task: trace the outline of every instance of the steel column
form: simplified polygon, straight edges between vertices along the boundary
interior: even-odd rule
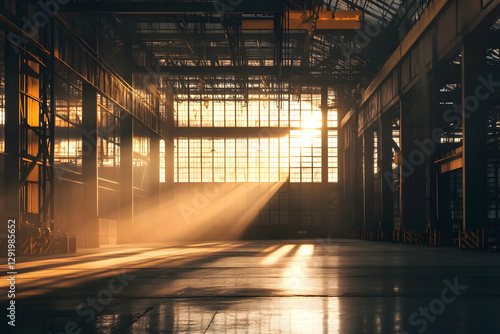
[[[117,227],[117,243],[129,243],[133,224],[133,140],[133,119],[129,114],[124,111],[122,111],[120,123],[120,214],[120,218]]]
[[[423,114],[426,97],[423,90],[417,89],[417,91],[401,96],[400,107],[400,145],[403,162],[400,168],[400,206],[401,228],[422,230],[426,228],[426,168],[428,160],[428,156],[427,147],[423,145],[423,130],[425,115]],[[420,88],[423,82],[420,82],[418,88]]]
[[[376,224],[374,214],[374,140],[374,136],[372,131],[366,131],[363,136],[363,211],[364,229],[368,231],[372,231],[376,230]]]
[[[438,80],[437,39],[437,29],[434,29],[432,33],[432,67],[428,75],[428,81],[429,85],[427,91],[428,97],[429,113],[427,122],[428,128],[426,132],[428,138],[432,138],[432,132],[437,128],[438,122],[438,114],[439,106],[438,93],[439,95]],[[435,148],[429,153],[429,188],[430,210],[430,224],[433,229],[437,228],[439,211],[439,201],[438,197],[439,187],[439,177],[438,169],[435,162],[439,158],[438,146],[435,142]]]
[[[357,230],[364,230],[364,195],[363,191],[364,185],[363,172],[364,168],[363,163],[363,140],[356,135],[356,131],[355,126],[357,123],[357,117],[355,117],[353,122],[354,156],[354,164],[353,168],[354,176],[353,185],[355,210],[354,211],[354,222]]]
[[[329,213],[328,207],[331,196],[328,192],[329,179],[328,172],[328,127],[328,86],[321,86],[321,101],[322,123],[322,148],[321,152],[322,158],[321,157],[322,165],[322,190],[321,219],[321,223],[329,232],[331,228],[328,221]]]
[[[345,222],[347,214],[346,213],[346,197],[347,185],[345,172],[346,166],[345,152],[346,148],[345,146],[346,126],[342,127],[341,125],[341,121],[345,116],[347,114],[347,110],[345,98],[341,93],[341,89],[337,89],[336,92],[338,107],[338,125],[339,123],[338,132],[338,182],[339,204],[340,210],[339,217],[341,224],[340,232],[346,233],[348,229]]]
[[[7,42],[5,44],[5,143],[5,151],[7,154],[5,169],[5,179],[6,191],[5,196],[6,216],[2,223],[6,224],[8,219],[16,219],[16,228],[19,228],[20,221],[22,218],[20,212],[20,121],[21,117],[20,112],[21,107],[20,102],[20,54],[14,50],[14,46]]]
[[[83,193],[83,220],[84,228],[83,239],[80,244],[84,247],[99,247],[99,229],[98,196],[98,147],[97,149],[98,133],[97,102],[97,91],[90,85],[84,82],[82,94],[82,124],[83,128],[82,133],[83,148],[82,163]]]
[[[412,204],[414,195],[412,187],[413,185],[414,176],[416,166],[410,161],[410,156],[412,149],[412,134],[413,126],[411,116],[412,113],[409,96],[401,95],[400,98],[400,113],[399,118],[400,132],[400,145],[402,160],[400,167],[399,192],[400,229],[404,228],[408,229],[412,228]]]
[[[482,86],[484,90],[488,89],[480,81],[480,77],[486,78],[486,58],[485,47],[477,43],[478,39],[471,38],[465,41],[463,47],[462,74],[462,108],[463,130],[463,152],[462,156],[463,162],[463,216],[462,229],[467,230],[475,230],[486,226],[487,214],[487,196],[486,165],[487,161],[486,152],[487,133],[486,129],[487,121],[487,112],[484,101],[478,98],[478,87]]]

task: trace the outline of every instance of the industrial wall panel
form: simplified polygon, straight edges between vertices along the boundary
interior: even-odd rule
[[[464,33],[463,29],[468,26],[475,17],[479,14],[482,9],[482,4],[483,0],[475,0],[471,1],[461,1],[461,2],[457,9],[457,33]]]
[[[438,32],[437,41],[438,49],[446,47],[453,39],[457,33],[456,26],[457,22],[456,11],[456,6],[455,1],[449,1],[449,3],[445,10],[442,13],[437,22],[437,34]],[[480,2],[478,1],[468,1],[471,2]]]
[[[400,67],[401,75],[401,88],[405,88],[410,82],[410,56],[406,56],[402,59]]]

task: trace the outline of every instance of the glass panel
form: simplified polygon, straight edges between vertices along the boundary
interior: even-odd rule
[[[329,130],[328,133],[328,182],[338,182],[338,135],[337,130]]]
[[[333,90],[328,89],[328,111],[327,115],[328,155],[327,161],[322,162],[322,123],[321,96],[319,87],[302,87],[300,94],[282,94],[279,100],[276,94],[247,95],[211,94],[201,93],[177,95],[177,102],[178,126],[201,127],[246,127],[249,134],[215,138],[203,137],[179,138],[175,149],[174,172],[176,182],[279,182],[322,182],[322,166],[325,162],[328,167],[328,182],[338,182],[338,148],[336,96]],[[266,130],[252,129],[258,127],[277,127],[278,125],[286,131],[281,135],[263,135]],[[236,88],[230,82],[217,83],[217,87]]]

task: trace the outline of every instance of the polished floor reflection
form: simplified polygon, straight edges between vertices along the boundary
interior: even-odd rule
[[[82,250],[77,254],[60,258],[52,256],[18,258],[16,288],[16,333],[326,333],[500,333],[500,254],[359,241],[358,240],[308,240],[217,242],[158,245],[145,244]],[[7,307],[6,293],[0,296],[0,307]],[[2,291],[6,291],[7,281],[4,275],[0,284]]]

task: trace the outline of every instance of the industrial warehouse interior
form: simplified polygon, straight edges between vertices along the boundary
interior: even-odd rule
[[[1,0],[0,15],[0,332],[30,334],[139,333],[448,334],[500,334],[500,0]]]

